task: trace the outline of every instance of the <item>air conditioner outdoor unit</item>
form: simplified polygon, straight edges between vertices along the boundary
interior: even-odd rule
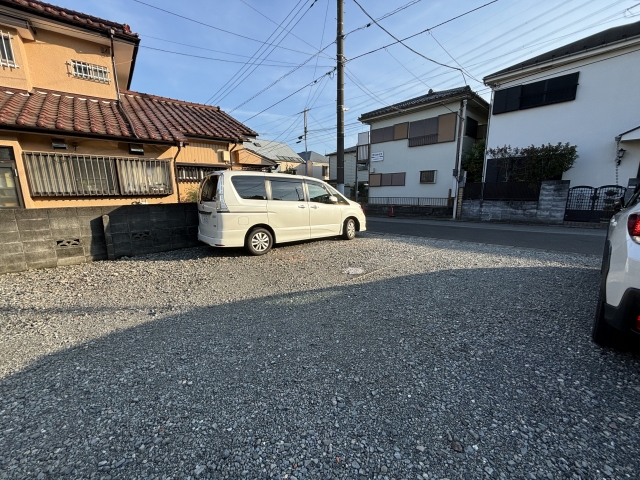
[[[230,152],[226,150],[222,150],[218,152],[219,154],[219,158],[220,162],[225,163],[229,163],[230,161]]]

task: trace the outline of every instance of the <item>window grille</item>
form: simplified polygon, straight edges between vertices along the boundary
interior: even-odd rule
[[[103,83],[110,83],[109,72],[106,67],[96,65],[74,60],[72,60],[71,63],[74,76],[79,78],[96,81]]]
[[[172,190],[169,161],[152,159],[115,158],[120,186],[121,195],[168,195],[172,193]]]
[[[27,170],[30,189],[33,197],[65,196],[70,197],[97,196],[153,195],[170,195],[172,191],[169,161],[164,160],[65,154],[41,152],[23,152],[23,158]]]
[[[435,179],[436,171],[434,170],[430,170],[426,171],[421,171],[420,174],[420,183],[435,183]]]
[[[177,169],[178,182],[199,182],[206,176],[211,173],[222,169],[214,167],[192,166],[178,166]]]
[[[15,61],[15,59],[11,40],[12,36],[8,33],[0,31],[0,35],[1,39],[0,44],[0,65],[4,66],[17,68],[18,66]]]

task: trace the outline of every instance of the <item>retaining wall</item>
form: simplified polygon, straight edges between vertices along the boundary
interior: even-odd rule
[[[118,207],[99,207],[36,209],[0,209],[0,273],[16,272],[31,269],[53,267],[165,251],[197,245],[197,230],[198,222],[196,204],[130,205]]]
[[[569,181],[542,181],[539,201],[490,200],[462,200],[461,220],[478,221],[510,222],[518,223],[563,224],[564,216],[569,188]]]

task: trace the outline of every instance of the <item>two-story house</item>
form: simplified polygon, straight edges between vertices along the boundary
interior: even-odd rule
[[[569,143],[577,146],[578,157],[573,167],[563,174],[563,180],[570,180],[572,187],[583,186],[598,187],[606,185],[634,186],[640,176],[640,96],[637,91],[640,74],[640,21],[603,31],[537,56],[485,77],[483,81],[493,89],[492,104],[487,143],[488,148],[509,145],[516,147],[539,146],[545,144]],[[494,163],[489,157],[485,162],[485,181],[496,181]]]
[[[462,157],[478,139],[484,138],[488,114],[488,103],[466,86],[437,92],[430,90],[427,94],[362,114],[358,119],[370,126],[370,144],[368,149],[358,146],[364,151],[369,151],[369,198],[394,198],[390,203],[429,204],[439,205],[448,203],[449,199],[455,197],[459,170]]]
[[[302,175],[306,175],[326,181],[329,180],[329,158],[314,151],[304,151],[297,154],[306,162],[296,168],[296,174]]]
[[[193,190],[206,172],[214,169],[243,168],[242,159],[237,155],[245,140],[256,137],[256,133],[215,106],[207,106],[130,91],[140,39],[128,26],[34,0],[0,0],[0,207],[20,207],[31,208],[122,205],[136,203],[174,203],[192,196]]]

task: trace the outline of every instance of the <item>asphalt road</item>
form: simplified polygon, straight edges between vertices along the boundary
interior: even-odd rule
[[[606,233],[605,229],[573,228],[558,226],[542,226],[465,222],[456,222],[445,220],[428,220],[367,217],[367,230],[373,233],[407,235],[430,238],[473,242],[478,243],[530,248],[553,251],[598,255],[602,254]]]

